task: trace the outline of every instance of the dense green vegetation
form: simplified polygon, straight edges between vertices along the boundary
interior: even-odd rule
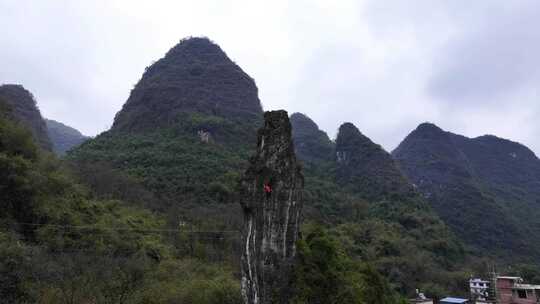
[[[368,264],[352,260],[341,246],[338,240],[319,226],[306,225],[305,233],[306,237],[298,243],[298,257],[299,261],[295,271],[294,285],[295,293],[290,303],[362,303],[383,304],[398,303],[399,297],[382,276]]]
[[[100,163],[94,171],[63,162],[36,147],[29,132],[2,117],[0,121],[0,156],[3,168],[0,182],[3,207],[0,230],[0,277],[3,283],[0,292],[5,303],[80,303],[84,302],[107,303],[240,303],[238,256],[239,233],[228,234],[223,231],[235,225],[218,226],[215,222],[216,214],[205,214],[206,220],[185,215],[182,225],[172,229],[167,220],[167,212],[152,212],[145,204],[159,201],[138,179]],[[299,291],[295,303],[327,303],[319,300],[320,290],[313,285],[319,283],[313,276],[328,280],[326,287],[342,291],[343,283],[350,284],[345,294],[339,293],[339,298],[354,303],[368,303],[367,299],[377,297],[380,292],[387,292],[385,303],[394,303],[397,295],[377,272],[360,262],[351,260],[333,237],[328,236],[326,231],[320,227],[315,229],[299,244],[301,259],[296,278]],[[328,250],[335,259],[327,260],[320,250]],[[315,262],[321,269],[311,268]],[[318,276],[312,271],[323,271]],[[89,187],[79,183],[87,181]],[[103,187],[111,182],[113,187]],[[210,196],[221,203],[225,202]],[[90,182],[93,175],[95,183]]]
[[[458,240],[424,202],[416,196],[402,196],[398,195],[374,201],[365,200],[361,192],[355,193],[344,191],[332,182],[331,164],[327,164],[324,170],[308,167],[306,171],[306,216],[323,224],[329,229],[329,233],[335,237],[352,260],[370,263],[392,283],[392,287],[404,295],[409,295],[417,288],[429,287],[435,285],[446,292],[465,293],[464,282],[472,272],[466,272],[466,253]]]
[[[340,130],[335,148],[338,154],[337,161],[321,161],[311,162],[309,156],[305,164],[306,186],[306,217],[322,222],[329,228],[329,233],[338,240],[348,256],[353,260],[371,264],[391,282],[393,289],[404,295],[409,295],[417,288],[441,290],[445,293],[466,294],[464,283],[469,275],[465,250],[457,238],[433,212],[425,200],[416,193],[400,173],[387,152],[364,136],[352,124],[345,124]],[[304,130],[303,134],[309,134],[309,130]],[[318,137],[317,132],[312,132]]]
[[[237,184],[249,157],[249,145],[239,142],[238,138],[254,137],[254,134],[248,134],[248,130],[255,130],[253,126],[238,126],[220,118],[193,115],[183,116],[184,120],[172,128],[144,133],[133,133],[107,132],[85,143],[68,156],[83,183],[87,184],[102,197],[111,197],[127,200],[167,215],[167,226],[172,229],[183,223],[188,223],[202,229],[214,231],[229,230],[241,231],[241,217],[240,206],[235,198]],[[208,142],[202,142],[197,133],[200,128],[217,130],[211,134],[222,142],[212,140]],[[102,169],[96,171],[96,163]],[[119,176],[124,176],[123,180],[118,180]]]

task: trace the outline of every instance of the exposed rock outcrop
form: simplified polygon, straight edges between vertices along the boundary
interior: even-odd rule
[[[301,220],[302,200],[302,192],[304,180],[294,152],[294,147],[291,136],[291,127],[287,113],[283,111],[265,112],[265,124],[258,132],[258,141],[256,153],[250,160],[250,165],[243,177],[241,184],[240,202],[243,209],[245,221],[243,235],[244,246],[242,260],[242,292],[246,303],[288,303],[290,291],[290,278],[296,254],[296,243],[298,239]]]
[[[290,118],[291,124],[293,129],[292,134],[295,147],[296,156],[305,163],[310,164],[316,164],[325,161],[332,161],[333,159],[334,143],[330,140],[328,136],[324,131],[320,130],[316,123],[304,114],[300,113],[293,113]]]
[[[36,104],[36,102],[32,94],[21,85],[11,84],[7,84],[0,86],[0,102],[6,103],[9,108],[8,118],[18,122],[31,131],[34,138],[41,148],[52,152],[52,145],[47,133],[47,128],[44,120]]]
[[[79,145],[90,138],[86,136],[79,131],[73,128],[55,120],[45,119],[47,128],[47,132],[52,144],[54,152],[59,155],[63,155],[69,150]]]

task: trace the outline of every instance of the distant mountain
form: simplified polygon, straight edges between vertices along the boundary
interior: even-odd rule
[[[399,170],[396,165],[390,154],[384,150],[381,146],[374,143],[364,135],[351,123],[345,123],[340,126],[336,142],[336,159],[337,163],[336,182],[341,185],[346,186],[358,193],[362,193],[362,196],[367,199],[379,199],[393,195],[399,194],[407,195],[412,193],[412,187]]]
[[[69,150],[79,145],[90,138],[85,136],[77,130],[60,122],[54,121],[56,120],[45,119],[48,135],[52,143],[53,147],[53,151],[59,155],[63,155]]]
[[[304,163],[318,163],[322,161],[330,161],[334,159],[334,153],[335,145],[324,131],[320,130],[316,123],[303,113],[293,113],[290,118],[290,121],[293,128],[293,132],[292,135],[295,146],[296,154]]]
[[[8,115],[11,119],[18,122],[31,131],[34,138],[42,149],[52,151],[52,145],[47,133],[47,128],[44,120],[36,104],[36,102],[32,94],[22,86],[14,84],[6,84],[0,86],[0,103],[4,103],[9,108]]]
[[[392,153],[402,170],[430,202],[442,219],[463,239],[470,245],[479,250],[489,250],[493,254],[499,254],[536,258],[540,257],[539,235],[540,229],[540,161],[531,150],[521,144],[489,135],[473,138],[469,138],[444,131],[431,123],[424,123],[408,135],[405,139]]]

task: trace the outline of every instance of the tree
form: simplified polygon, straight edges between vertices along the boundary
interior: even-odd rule
[[[396,303],[395,293],[391,289],[385,279],[372,267],[352,260],[346,255],[336,239],[330,236],[326,230],[319,226],[307,228],[312,229],[305,238],[298,242],[298,262],[295,270],[293,303],[308,303],[312,304],[327,303],[362,303],[379,304]]]

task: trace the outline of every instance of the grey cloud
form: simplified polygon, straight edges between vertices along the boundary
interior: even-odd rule
[[[512,92],[536,84],[540,79],[540,60],[538,56],[540,49],[540,2],[530,1],[526,3],[522,2],[519,8],[511,9],[486,5],[483,9],[477,8],[477,14],[485,14],[489,18],[481,18],[479,23],[471,18],[465,20],[463,32],[458,38],[449,41],[435,56],[433,63],[433,74],[427,85],[427,89],[433,97],[448,100],[454,103],[468,102],[472,99],[479,103],[498,103],[499,98]]]

